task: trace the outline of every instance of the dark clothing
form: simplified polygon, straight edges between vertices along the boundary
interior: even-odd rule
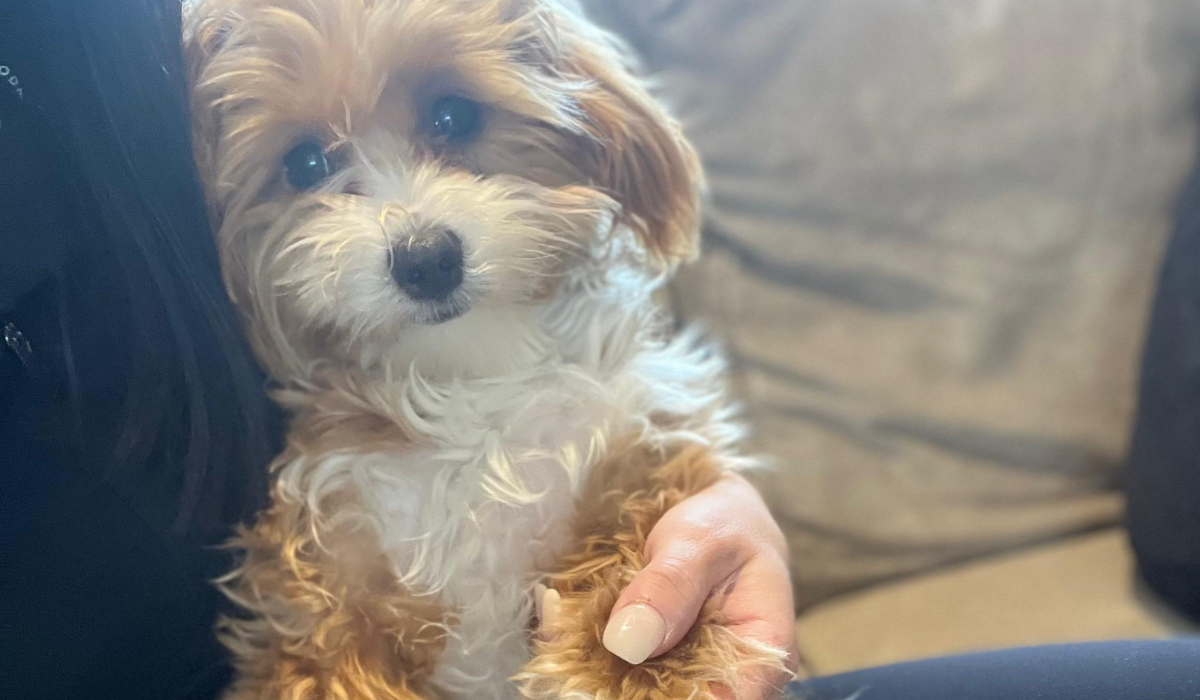
[[[212,632],[221,597],[207,581],[230,567],[226,557],[203,542],[170,534],[169,506],[158,514],[139,507],[105,479],[115,445],[89,440],[89,436],[114,432],[121,413],[127,364],[121,314],[72,299],[69,279],[92,275],[91,290],[105,289],[106,258],[90,253],[92,225],[50,107],[39,100],[43,67],[35,59],[41,31],[17,16],[21,3],[0,2],[0,698],[71,700],[201,700],[215,697],[229,676],[226,659]],[[76,415],[109,416],[81,426]]]
[[[228,678],[225,659],[211,631],[218,603],[216,591],[206,583],[203,551],[193,543],[176,540],[137,513],[119,493],[55,457],[55,449],[28,439],[15,439],[8,431],[0,437],[6,475],[0,506],[0,649],[0,697],[26,699],[201,700],[215,697]]]
[[[32,699],[197,700],[213,698],[228,678],[227,663],[212,630],[220,598],[208,580],[228,567],[225,557],[201,543],[170,535],[168,522],[156,522],[100,477],[96,469],[56,438],[71,412],[62,387],[62,366],[56,363],[54,317],[51,292],[42,288],[1,318],[31,318],[20,326],[32,349],[28,369],[11,349],[0,348],[0,587],[0,697]],[[101,364],[100,358],[79,358],[84,364]]]
[[[787,700],[1200,700],[1200,640],[1150,642],[1130,642],[1033,648],[932,660],[854,672],[790,685]]]
[[[1178,207],[1175,231],[1168,248],[1144,356],[1139,414],[1127,476],[1128,526],[1143,577],[1154,590],[1183,613],[1200,623],[1200,170],[1193,177]]]

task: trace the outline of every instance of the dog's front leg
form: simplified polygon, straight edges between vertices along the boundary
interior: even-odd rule
[[[535,656],[516,678],[523,695],[531,700],[591,699],[596,700],[710,700],[735,696],[734,682],[739,672],[754,665],[783,669],[786,652],[737,638],[720,615],[720,599],[709,600],[690,632],[671,650],[639,665],[630,665],[604,648],[601,636],[620,593],[645,565],[644,553],[647,535],[668,509],[717,481],[723,469],[721,457],[698,445],[665,454],[658,450],[635,446],[617,453],[595,470],[576,525],[579,540],[549,584],[562,597],[558,612],[535,643]]]
[[[310,528],[296,527],[297,515],[279,504],[260,515],[255,527],[245,531],[231,544],[243,553],[242,565],[221,583],[226,592],[247,614],[221,621],[221,640],[232,652],[237,674],[225,700],[424,700],[432,696],[425,687],[442,646],[446,612],[432,600],[415,597],[401,587],[372,541],[359,530],[352,533],[329,532],[317,543]]]

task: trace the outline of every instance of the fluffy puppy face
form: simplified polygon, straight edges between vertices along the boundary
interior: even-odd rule
[[[459,347],[489,342],[479,334],[511,328],[515,317],[555,296],[561,274],[588,256],[614,228],[633,231],[654,263],[668,266],[695,253],[700,172],[695,156],[677,128],[629,72],[618,43],[585,22],[576,9],[556,0],[205,0],[189,8],[187,46],[192,58],[197,159],[207,187],[228,286],[249,320],[251,338],[265,363],[278,378],[301,378],[318,362],[364,368],[421,360],[420,354],[454,356]]]

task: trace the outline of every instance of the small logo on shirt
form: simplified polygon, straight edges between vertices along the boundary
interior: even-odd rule
[[[9,65],[0,63],[0,82],[8,86],[8,88],[20,101],[24,101],[24,90],[23,85],[18,77]],[[3,129],[3,120],[0,118],[0,129]]]
[[[24,96],[23,86],[17,76],[7,64],[0,64],[0,81],[8,85],[10,90],[20,99],[23,100]]]

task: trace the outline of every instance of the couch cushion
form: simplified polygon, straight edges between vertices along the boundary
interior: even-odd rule
[[[757,431],[758,448],[777,459],[765,489],[790,538],[801,605],[876,580],[1119,521],[1122,504],[1115,486],[1129,439],[1138,357],[1172,202],[1194,151],[1192,108],[1200,65],[1194,41],[1200,6],[1185,0],[592,0],[596,14],[630,38],[659,80],[704,156],[712,183],[704,262],[684,273],[675,290],[684,315],[708,324],[727,342],[735,363],[735,383]]]
[[[1115,529],[895,583],[819,605],[798,619],[797,629],[802,653],[811,672],[821,675],[905,661],[994,649],[1061,643],[1166,637],[1196,631],[1157,603],[1135,583],[1133,558],[1123,531]]]

